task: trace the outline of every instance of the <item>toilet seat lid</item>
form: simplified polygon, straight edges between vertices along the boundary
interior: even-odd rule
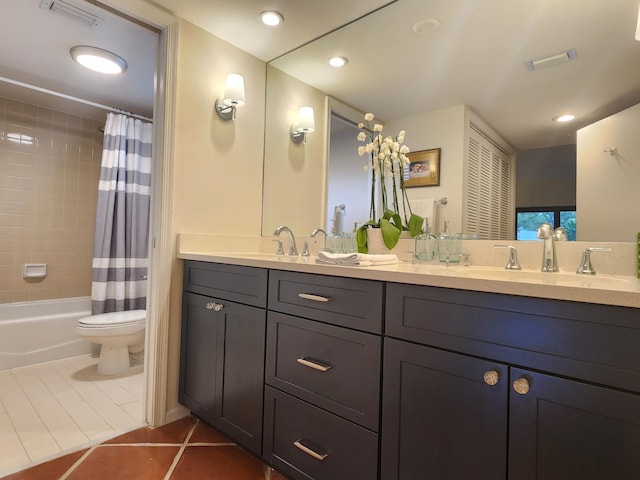
[[[146,310],[129,310],[131,311],[112,312],[84,317],[79,319],[79,324],[88,326],[101,327],[99,326],[117,325],[143,323],[146,318]]]

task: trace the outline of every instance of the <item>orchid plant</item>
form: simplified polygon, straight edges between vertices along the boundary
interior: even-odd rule
[[[359,156],[370,155],[370,160],[365,167],[366,171],[371,171],[371,183],[370,216],[369,221],[360,227],[357,232],[358,251],[364,253],[368,252],[367,237],[368,227],[380,228],[385,245],[388,249],[392,249],[398,242],[402,231],[408,231],[413,238],[420,233],[423,223],[423,218],[416,214],[412,213],[405,186],[404,171],[410,162],[407,155],[410,151],[409,147],[403,144],[406,132],[402,129],[396,138],[390,136],[382,137],[382,125],[374,122],[375,118],[373,113],[367,113],[364,117],[364,122],[357,125],[360,130],[356,140],[366,143],[358,147]],[[379,201],[382,212],[382,217],[378,218],[376,206]],[[400,211],[400,201],[403,207]]]

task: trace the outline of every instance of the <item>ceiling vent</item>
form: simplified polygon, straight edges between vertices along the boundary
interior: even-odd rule
[[[91,27],[96,27],[105,20],[86,10],[75,5],[67,1],[61,0],[42,0],[39,8],[63,15],[70,19]]]
[[[567,51],[556,54],[550,55],[527,61],[525,64],[528,70],[531,71],[553,66],[568,62],[576,58],[576,52],[575,48]]]

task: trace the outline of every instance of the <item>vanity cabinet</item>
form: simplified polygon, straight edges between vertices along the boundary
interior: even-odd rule
[[[378,477],[382,308],[384,285],[379,282],[271,270],[269,279],[265,403],[265,422],[263,457],[277,469],[294,479],[339,480],[367,479],[373,480]]]
[[[181,338],[179,401],[193,413],[257,455],[261,455],[263,415],[264,365],[266,322],[266,303],[267,271],[259,268],[213,264],[204,262],[186,261],[184,269],[184,284]]]
[[[382,480],[405,480],[419,478],[457,479],[461,478],[525,480],[542,479],[547,480],[625,478],[640,478],[640,461],[635,453],[640,437],[640,326],[637,309],[408,285],[387,284],[387,293],[383,384],[381,474]]]

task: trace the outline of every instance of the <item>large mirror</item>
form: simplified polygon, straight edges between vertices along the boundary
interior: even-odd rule
[[[490,125],[516,154],[517,170],[539,172],[541,177],[525,187],[547,197],[551,185],[564,183],[572,165],[560,167],[560,161],[576,164],[576,131],[640,103],[640,44],[634,37],[638,15],[638,0],[619,0],[613,3],[596,0],[535,1],[525,4],[499,0],[476,2],[461,0],[399,0],[385,8],[270,62],[267,75],[267,124],[265,139],[265,173],[263,235],[272,235],[275,224],[289,223],[300,236],[329,223],[333,213],[326,201],[332,186],[327,184],[332,109],[327,98],[337,99],[359,111],[372,111],[388,125],[407,130],[407,141],[413,150],[440,147],[432,129],[408,129],[415,118],[464,106]],[[581,164],[608,163],[599,175],[608,178],[610,165],[619,168],[613,190],[620,193],[624,202],[601,197],[598,188],[575,188],[579,224],[581,202],[604,207],[594,214],[604,226],[603,215],[615,215],[615,224],[638,225],[627,205],[634,200],[632,178],[638,178],[636,146],[616,137],[614,146],[606,136],[588,147],[599,156],[586,162],[577,161],[578,177],[594,177],[579,170]],[[313,103],[316,110],[316,131],[304,147],[283,144],[274,150],[273,143],[295,120],[296,105]],[[464,152],[442,151],[443,188],[438,192],[427,188],[415,189],[414,195],[453,196],[454,187],[446,187],[449,159]],[[613,233],[605,227],[602,234],[591,234],[577,240],[633,241],[627,232]],[[347,56],[348,64],[338,71],[325,63],[331,55]],[[577,115],[575,122],[561,125],[550,120],[565,111]],[[544,205],[570,204],[570,197]],[[611,181],[606,184],[606,195],[612,194]],[[289,204],[288,211],[281,208],[283,200]],[[273,122],[282,124],[276,133]],[[617,146],[615,153],[604,151]],[[535,166],[521,162],[541,162]]]

